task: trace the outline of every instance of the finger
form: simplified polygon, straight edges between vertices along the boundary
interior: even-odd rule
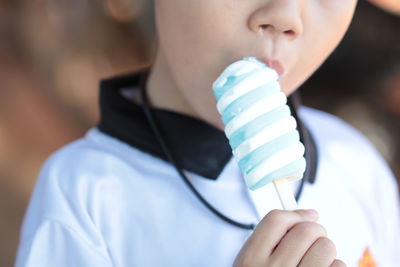
[[[302,222],[295,225],[282,239],[270,257],[270,261],[278,266],[286,265],[289,266],[297,266],[307,252],[320,237],[326,237],[326,231],[320,224],[313,222]],[[333,262],[334,256],[329,263]],[[306,265],[309,266],[320,266],[318,265]]]
[[[347,267],[347,265],[342,261],[337,259],[329,266],[332,267]]]
[[[273,250],[277,245],[285,234],[295,225],[300,222],[309,221],[316,221],[318,218],[318,213],[314,210],[298,210],[294,211],[276,210],[272,210],[262,219],[246,243],[246,248],[251,251],[256,251],[259,253],[254,253],[254,257],[261,262],[270,256]]]
[[[315,266],[341,266],[340,260],[335,263],[335,259],[337,254],[336,247],[333,242],[329,239],[325,237],[320,237],[315,242],[306,253],[300,263],[298,267]]]

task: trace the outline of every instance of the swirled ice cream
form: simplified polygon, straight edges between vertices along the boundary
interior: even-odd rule
[[[235,158],[249,188],[255,190],[270,182],[280,179],[286,179],[290,181],[301,179],[305,170],[306,162],[304,158],[304,147],[300,140],[295,118],[291,114],[285,94],[281,92],[276,71],[270,68],[265,64],[255,58],[244,58],[228,66],[213,84],[213,91],[217,101],[217,108],[222,117],[225,128],[225,133],[228,139]]]

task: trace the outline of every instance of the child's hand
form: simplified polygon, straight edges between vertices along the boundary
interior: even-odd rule
[[[273,210],[266,215],[260,222],[239,253],[234,263],[234,267],[282,266],[295,267],[295,266],[304,267],[340,267],[347,266],[341,261],[336,259],[336,248],[332,241],[326,237],[326,231],[321,225],[315,222],[318,218],[318,214],[312,210],[299,210],[293,211]]]

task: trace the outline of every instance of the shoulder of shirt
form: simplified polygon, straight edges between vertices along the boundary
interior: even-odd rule
[[[370,140],[357,129],[342,119],[330,113],[312,108],[303,106],[300,110],[300,115],[306,125],[315,139],[318,146],[322,149],[326,148],[330,149],[334,146],[342,146],[348,148],[349,152],[352,153],[361,154],[366,159],[369,157],[379,157],[381,156]]]
[[[325,142],[330,141],[340,140],[343,142],[350,142],[353,144],[359,145],[369,149],[373,148],[373,146],[369,140],[358,130],[351,125],[340,118],[334,115],[324,111],[304,106],[300,110],[300,115],[306,125],[317,140],[315,141],[321,141]]]
[[[127,194],[134,196],[143,191],[143,187],[152,186],[150,180],[171,172],[168,164],[158,164],[156,169],[153,164],[163,163],[162,160],[145,153],[101,132],[96,128],[92,128],[82,137],[62,147],[50,155],[42,166],[32,194],[25,218],[22,236],[29,239],[43,221],[49,220],[54,221],[61,221],[66,225],[75,229],[79,229],[84,225],[90,230],[92,212],[105,203],[98,199],[102,198],[115,201],[123,201]]]
[[[115,138],[103,133],[95,127],[88,130],[85,136],[70,143],[62,147],[49,156],[42,167],[41,172],[40,179],[52,180],[53,183],[62,184],[61,187],[72,190],[75,186],[80,186],[84,183],[96,183],[100,181],[109,180],[118,181],[118,179],[127,179],[120,174],[128,173],[133,179],[155,171],[154,164],[157,164],[157,172],[168,172],[171,167],[162,160],[129,145]]]
[[[370,140],[357,129],[340,118],[327,112],[308,107],[301,107],[300,112],[301,117],[313,136],[316,142],[318,150],[320,155],[327,157],[330,162],[334,162],[342,167],[347,169],[352,172],[359,172],[358,176],[363,176],[363,178],[370,177],[370,179],[375,179],[372,174],[380,176],[381,180],[386,180],[384,184],[388,183],[395,187],[396,181],[394,176],[389,166],[380,153]]]

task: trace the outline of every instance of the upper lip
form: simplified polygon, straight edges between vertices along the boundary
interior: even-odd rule
[[[262,62],[263,62],[268,65],[268,66],[276,71],[280,77],[284,75],[285,71],[283,66],[282,65],[278,60],[270,59],[266,57],[262,57],[264,58],[261,58]]]

